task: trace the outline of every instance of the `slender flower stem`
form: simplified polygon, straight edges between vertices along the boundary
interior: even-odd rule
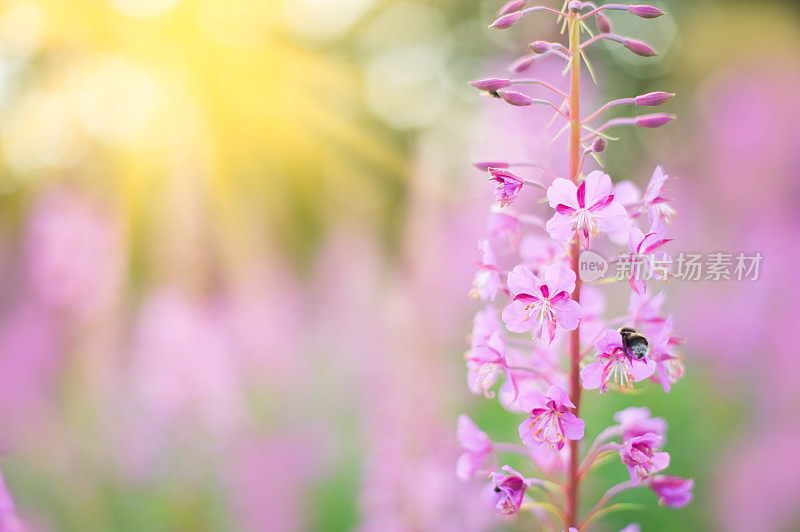
[[[534,79],[520,79],[518,80],[511,80],[512,84],[524,84],[539,85],[546,89],[547,89],[564,98],[565,99],[570,98],[567,94],[551,85],[547,83],[540,80]]]
[[[579,15],[574,13],[568,17],[569,47],[572,53],[569,106],[570,128],[570,179],[577,184],[579,173],[581,143],[580,102],[580,57],[579,53],[580,41],[580,28]],[[580,480],[578,476],[579,440],[570,440],[570,455],[567,475],[565,529],[578,525],[578,485]],[[575,406],[574,415],[579,416],[581,389],[579,377],[580,349],[580,326],[571,332],[569,349],[570,397]],[[571,266],[576,276],[576,286],[571,298],[579,303],[581,281],[579,275],[579,243],[577,239],[571,244],[570,251]]]
[[[596,111],[584,119],[582,123],[586,124],[598,116],[605,111],[613,107],[623,105],[630,105],[635,103],[635,98],[623,98],[621,99],[613,100],[607,103],[601,107]]]

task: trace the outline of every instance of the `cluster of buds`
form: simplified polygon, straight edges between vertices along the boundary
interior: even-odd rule
[[[541,79],[486,78],[472,82],[473,87],[512,106],[547,105],[569,133],[569,175],[563,176],[536,161],[489,160],[474,163],[494,185],[494,204],[489,214],[489,237],[479,243],[480,258],[470,295],[486,304],[474,317],[470,348],[466,354],[469,391],[499,400],[506,410],[525,415],[518,428],[520,442],[495,442],[464,414],[459,419],[458,435],[463,451],[456,468],[460,479],[486,478],[497,513],[507,515],[529,510],[553,530],[582,531],[611,509],[608,502],[622,492],[642,485],[654,491],[660,503],[679,508],[691,500],[692,479],[661,475],[671,460],[664,448],[667,422],[641,407],[630,407],[614,415],[616,423],[597,434],[592,444],[584,447],[585,425],[579,414],[583,390],[628,392],[649,380],[661,385],[666,393],[683,373],[682,357],[676,350],[683,340],[673,335],[671,316],[662,316],[663,292],[653,295],[643,280],[631,278],[628,311],[623,316],[604,317],[605,299],[600,288],[581,282],[579,254],[605,235],[613,243],[627,242],[631,256],[666,253],[661,248],[671,241],[664,233],[675,213],[665,188],[670,178],[659,165],[643,194],[631,181],[614,182],[604,171],[586,167],[614,141],[605,131],[622,126],[649,128],[661,127],[676,118],[664,112],[613,118],[595,125],[596,121],[613,107],[657,107],[673,99],[674,93],[659,91],[613,100],[582,116],[580,109],[580,76],[589,47],[602,40],[619,43],[635,54],[647,57],[657,54],[647,43],[615,34],[607,14],[618,11],[649,20],[665,14],[653,6],[569,1],[560,9],[527,5],[527,0],[512,0],[502,7],[490,28],[507,29],[534,12],[549,15],[567,31],[567,44],[537,40],[530,44],[531,53],[518,59],[509,67],[514,74],[531,68],[539,57],[546,55],[560,57],[571,80],[567,91]],[[631,479],[610,488],[586,516],[578,515],[579,484],[609,455],[617,454]],[[536,473],[528,476],[500,463],[506,452],[523,455]],[[529,195],[550,206],[544,217],[516,209],[519,197]],[[524,86],[543,92],[547,97],[533,97]]]

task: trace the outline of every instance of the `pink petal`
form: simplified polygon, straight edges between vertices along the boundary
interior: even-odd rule
[[[670,462],[670,457],[669,453],[665,452],[655,452],[651,460],[652,466],[653,468],[651,472],[657,472],[667,468]]]
[[[549,397],[536,390],[530,390],[519,397],[519,404],[523,411],[530,412],[538,408],[545,408],[550,399]]]
[[[564,432],[566,438],[572,440],[578,440],[583,439],[585,427],[585,422],[570,412],[562,414],[561,421]]]
[[[461,414],[458,418],[457,438],[460,444],[463,448],[475,451],[486,450],[491,444],[490,439],[486,433],[480,430],[470,418],[466,414]]]
[[[593,362],[583,368],[580,373],[583,389],[596,389],[602,386],[603,363],[599,362]]]
[[[501,317],[506,326],[510,331],[519,333],[526,332],[532,329],[535,324],[533,319],[526,319],[530,313],[524,309],[529,304],[525,301],[519,300],[512,300],[503,311]]]
[[[544,274],[545,282],[551,295],[555,295],[560,292],[564,291],[570,294],[574,291],[576,282],[576,275],[572,270],[561,263],[557,263],[549,266]]]
[[[595,170],[587,175],[585,179],[586,189],[585,204],[588,208],[597,203],[605,200],[608,196],[613,195],[614,191],[610,177],[601,171]]]
[[[649,182],[643,198],[643,203],[651,203],[660,193],[667,176],[664,172],[661,166],[657,166]]]
[[[641,201],[641,192],[637,186],[630,180],[624,180],[615,185],[614,190],[615,200],[624,206],[633,205]]]
[[[572,217],[564,214],[554,213],[553,217],[546,222],[546,229],[552,238],[564,242],[569,242],[574,238],[575,232],[571,225]]]
[[[559,406],[566,406],[570,408],[575,408],[575,405],[571,402],[567,393],[560,386],[556,385],[551,385],[548,389],[545,395],[551,399]]]
[[[631,373],[635,382],[638,382],[651,376],[655,372],[656,366],[655,362],[648,358],[641,360],[631,359]]]
[[[578,327],[582,313],[582,308],[578,303],[571,299],[567,299],[557,303],[555,303],[551,306],[556,310],[555,314],[558,325],[567,330],[573,330]]]
[[[631,226],[631,221],[623,206],[615,201],[613,201],[607,206],[595,214],[599,229],[604,232],[619,232]]]
[[[622,348],[622,339],[620,334],[617,330],[611,329],[607,329],[605,333],[598,340],[595,345],[598,351],[602,353],[611,353],[617,348]]]
[[[579,207],[577,201],[577,187],[572,181],[562,178],[556,178],[547,191],[547,196],[550,206],[555,209],[557,205],[562,204],[577,210]]]
[[[539,287],[542,283],[540,279],[533,274],[528,268],[523,265],[517,265],[508,273],[507,280],[508,287],[513,296],[521,293],[534,294],[539,294]]]

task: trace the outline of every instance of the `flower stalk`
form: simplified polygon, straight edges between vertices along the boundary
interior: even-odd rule
[[[595,38],[584,21],[601,12],[624,12],[642,18],[654,18],[662,13],[652,6],[613,4],[603,6],[572,0],[556,13],[567,34],[566,44],[535,41],[530,46],[536,55],[561,50],[567,61],[568,89],[560,90],[552,80],[487,78],[471,83],[474,87],[521,109],[533,104],[548,105],[568,136],[568,174],[564,177],[535,161],[488,158],[473,164],[496,185],[488,226],[490,238],[479,242],[480,255],[471,295],[488,303],[474,318],[470,349],[466,355],[468,387],[474,393],[499,400],[506,409],[526,416],[517,427],[522,444],[495,443],[464,415],[459,420],[459,439],[463,450],[457,471],[462,479],[490,475],[496,512],[506,515],[529,511],[541,517],[544,510],[560,520],[558,526],[543,516],[543,525],[564,530],[583,530],[592,521],[630,504],[607,505],[613,496],[641,484],[653,490],[661,504],[679,507],[690,502],[693,480],[656,474],[670,466],[670,454],[664,450],[666,423],[642,407],[630,407],[614,414],[615,423],[600,432],[582,456],[586,424],[580,415],[584,391],[629,391],[645,379],[660,383],[666,393],[683,372],[682,357],[674,348],[681,343],[672,333],[672,318],[659,316],[664,294],[650,296],[644,279],[621,277],[632,287],[627,315],[604,319],[601,309],[605,305],[600,289],[581,279],[581,253],[603,234],[628,243],[629,252],[607,262],[623,266],[632,263],[634,256],[656,256],[669,241],[663,227],[675,213],[664,190],[669,178],[659,165],[642,195],[630,181],[623,190],[602,170],[583,170],[595,159],[616,139],[603,132],[612,127],[659,128],[676,118],[668,113],[654,113],[608,120],[594,130],[587,124],[606,111],[622,105],[652,107],[667,103],[675,94],[661,91],[611,100],[586,117],[581,117],[581,68],[585,64],[591,75],[586,48],[602,38],[618,42],[638,55],[651,56],[656,52],[643,42],[609,33],[610,23],[604,16],[592,18],[601,33]],[[632,479],[609,489],[583,519],[580,514],[581,482],[616,454]],[[510,1],[501,10],[501,17],[491,27],[510,28],[526,14],[554,9],[536,7],[524,8],[526,1]],[[529,457],[531,465],[545,480],[534,478],[497,463],[497,452],[515,452]],[[522,195],[543,193],[537,204],[550,206],[550,218],[510,207]],[[526,90],[526,85],[539,86],[562,98],[559,105],[508,88],[512,86]],[[513,255],[513,264],[494,252],[491,239],[500,237],[506,244],[505,255]],[[536,501],[526,488],[544,487],[551,502]],[[547,185],[528,175],[532,171],[544,173],[549,179]],[[500,298],[506,301],[501,311],[492,303]],[[645,218],[650,221],[646,234],[639,226]],[[581,43],[584,30],[590,36]],[[531,340],[519,338],[530,333]]]

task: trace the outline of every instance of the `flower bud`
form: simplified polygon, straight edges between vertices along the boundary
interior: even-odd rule
[[[535,53],[540,54],[547,52],[550,48],[550,43],[541,40],[539,41],[535,41],[529,44],[529,48]]]
[[[524,94],[516,91],[510,91],[505,90],[497,92],[497,93],[501,98],[511,105],[518,106],[528,106],[532,105],[533,101],[531,98]]]
[[[677,116],[663,113],[656,113],[654,114],[642,115],[635,118],[635,125],[639,127],[656,128],[664,125],[674,120]]]
[[[607,141],[605,138],[597,136],[593,142],[591,149],[592,152],[596,153],[600,153],[604,151],[607,147]]]
[[[510,0],[505,4],[503,5],[497,13],[498,17],[511,13],[518,11],[522,8],[527,4],[527,0]]]
[[[582,10],[585,5],[584,2],[577,0],[571,0],[568,5],[568,10],[571,11],[578,11]]]
[[[538,59],[538,55],[527,55],[519,58],[512,63],[509,67],[509,71],[516,73],[522,72],[526,70]]]
[[[631,51],[636,54],[645,57],[649,57],[657,55],[657,52],[644,42],[638,40],[632,39],[625,39],[623,42],[623,46]]]
[[[635,97],[634,102],[636,106],[657,106],[666,102],[674,97],[676,93],[669,93],[660,91],[656,91]]]
[[[482,171],[488,171],[489,168],[501,168],[505,169],[509,168],[510,164],[506,162],[494,161],[481,161],[477,162],[473,162],[473,166]]]
[[[599,12],[595,14],[595,20],[599,31],[604,34],[610,33],[612,29],[610,21],[603,13]]]
[[[519,11],[515,12],[509,13],[500,17],[491,24],[488,28],[499,29],[505,29],[509,28],[518,22],[522,17],[523,13]]]
[[[628,8],[628,12],[639,17],[649,19],[658,17],[664,14],[663,11],[655,7],[647,5],[629,5]]]
[[[470,85],[482,91],[495,92],[503,88],[509,87],[511,84],[510,80],[501,78],[488,78],[470,82]]]

